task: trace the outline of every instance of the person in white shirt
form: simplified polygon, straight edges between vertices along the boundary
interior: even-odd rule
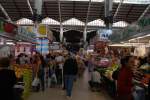
[[[99,72],[95,69],[94,70],[91,74],[91,81],[90,79],[89,84],[92,90],[95,91],[99,91],[100,89],[101,81],[101,77]]]

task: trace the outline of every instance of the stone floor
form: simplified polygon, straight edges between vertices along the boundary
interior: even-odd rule
[[[83,78],[77,80],[74,84],[73,94],[71,100],[112,100],[107,94],[107,93],[103,91],[96,93],[98,92],[91,92],[89,89],[88,85],[89,75],[88,71],[85,71],[84,76],[83,74]],[[67,100],[66,96],[64,95],[66,94],[65,91],[62,90],[58,88],[54,88],[52,89],[48,89],[44,92],[34,93],[30,96],[28,100]]]

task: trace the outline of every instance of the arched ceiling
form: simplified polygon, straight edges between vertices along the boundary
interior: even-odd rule
[[[137,20],[139,20],[138,19],[148,6],[150,3],[150,1],[148,0],[124,0],[124,3],[123,3],[118,11],[118,12],[114,21],[116,22],[121,21],[125,21],[129,23],[131,23]],[[60,0],[61,6],[62,21],[68,20],[68,19],[72,18],[76,18],[84,22],[86,22],[87,10],[88,10],[89,0]],[[27,2],[28,0],[0,0],[0,3],[6,11],[10,17],[13,21],[16,21],[22,18],[27,18],[31,19],[32,18],[32,14],[29,8],[29,6]],[[59,21],[59,13],[58,4],[58,0],[43,0],[43,4],[42,13],[43,18],[47,17],[52,18],[58,21]],[[89,16],[88,20],[89,22],[97,19],[104,19],[104,0],[92,0]],[[114,15],[117,10],[118,6],[119,6],[120,0],[114,0],[112,14]],[[29,0],[30,2],[32,10],[34,7],[34,0]],[[6,19],[6,18],[2,12],[0,12],[0,17]],[[146,16],[148,16],[150,13],[150,8],[145,15]],[[144,4],[139,4],[142,3]]]

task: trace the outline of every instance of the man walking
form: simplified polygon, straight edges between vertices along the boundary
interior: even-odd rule
[[[70,56],[65,62],[63,72],[64,74],[65,86],[67,94],[67,97],[70,98],[72,94],[73,84],[73,83],[78,71],[77,63],[76,59],[72,56]]]

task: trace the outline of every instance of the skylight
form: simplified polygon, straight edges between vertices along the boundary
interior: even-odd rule
[[[134,4],[150,4],[150,0],[124,0],[123,3]],[[122,1],[120,0],[114,0],[114,2],[119,3]]]
[[[61,0],[59,1],[82,1],[82,2],[86,1],[87,2],[91,0]],[[105,0],[92,0],[90,1],[93,2],[103,2]]]
[[[85,24],[85,23],[75,18],[72,18],[68,20],[63,22],[62,24],[65,25],[78,26],[84,26]]]
[[[23,18],[19,20],[18,19],[17,24],[22,25],[33,25],[34,24],[32,20],[25,18]]]
[[[89,26],[103,26],[104,28],[105,25],[103,20],[99,19],[92,21],[87,24]]]
[[[150,0],[124,0],[123,3],[134,4],[150,4]],[[62,1],[76,1],[89,2],[90,0],[59,0]],[[91,0],[92,3],[93,2],[104,2],[106,0]],[[120,1],[122,0],[113,0],[113,2],[118,3],[122,2]]]
[[[118,21],[120,22],[113,23],[113,27],[124,27],[128,26],[128,23],[123,21]]]
[[[43,19],[41,24],[54,25],[60,25],[60,22],[57,21],[51,18],[46,17],[48,18]]]

